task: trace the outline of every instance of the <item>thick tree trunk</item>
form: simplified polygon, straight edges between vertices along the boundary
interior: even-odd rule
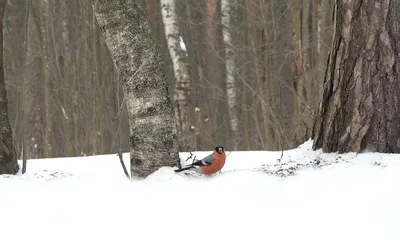
[[[43,143],[43,121],[40,106],[40,88],[39,88],[42,78],[40,70],[42,62],[40,55],[41,49],[40,41],[37,36],[40,32],[37,20],[37,16],[34,11],[29,16],[27,24],[27,39],[25,75],[23,86],[23,99],[24,119],[23,123],[24,139],[24,154],[27,159],[38,158],[42,157],[44,144]],[[32,0],[29,0],[27,11],[31,11]]]
[[[188,66],[188,59],[184,56],[186,55],[185,50],[181,48],[180,43],[182,34],[180,33],[179,28],[175,0],[160,0],[162,15],[164,26],[167,45],[172,62],[175,77],[174,100],[174,106],[175,116],[177,120],[178,128],[179,144],[180,150],[185,151],[189,150],[190,146],[190,121],[189,121],[191,113],[190,105],[191,87],[191,83]]]
[[[179,164],[177,130],[172,104],[169,97],[162,60],[153,40],[143,11],[135,1],[117,0],[113,1],[105,0],[95,0],[93,6],[99,26],[104,35],[106,43],[119,75],[119,79],[123,85],[124,94],[127,103],[130,128],[130,152],[132,176],[144,177],[150,174],[162,166],[175,166]]]
[[[3,26],[5,2],[6,1],[0,0],[0,174],[15,174],[19,171],[19,166],[17,160],[17,156],[14,145],[12,135],[12,131],[8,116],[8,105],[7,96],[4,77],[3,54]]]
[[[400,50],[400,31],[397,24],[400,19],[400,2],[388,0],[357,0],[349,1],[337,0],[334,9],[334,37],[324,82],[324,90],[318,116],[315,122],[313,134],[314,142],[314,149],[322,148],[324,152],[349,152],[372,151],[396,153],[400,153],[400,101],[398,97],[400,93],[400,58],[399,54]]]

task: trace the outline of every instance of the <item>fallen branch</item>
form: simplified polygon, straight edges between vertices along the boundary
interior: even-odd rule
[[[124,163],[122,154],[121,149],[119,149],[118,154],[120,162],[126,177],[129,179],[130,179],[130,176],[127,170],[125,163]]]
[[[22,165],[22,174],[25,174],[26,173],[27,165],[27,161],[24,147],[23,145],[22,150],[22,156],[23,160]]]

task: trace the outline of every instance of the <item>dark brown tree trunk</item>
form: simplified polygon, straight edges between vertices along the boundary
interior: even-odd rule
[[[12,131],[8,116],[8,105],[7,96],[4,77],[3,54],[3,26],[5,2],[6,1],[0,0],[0,174],[15,174],[18,172],[19,168],[17,160],[17,156],[14,145],[12,135]]]
[[[38,20],[37,11],[38,7],[32,8],[32,0],[29,0],[27,10],[29,17],[27,23],[27,38],[25,76],[23,86],[23,98],[24,120],[23,124],[24,134],[24,154],[27,159],[41,158],[44,152],[43,147],[44,147],[43,136],[44,132],[42,128],[43,124],[42,113],[40,109],[40,88],[39,88],[42,77],[41,71],[38,71],[42,65],[40,54],[41,50],[40,39],[37,37],[40,32],[40,28]],[[29,14],[30,10],[32,14]]]
[[[98,23],[119,75],[119,79],[123,86],[124,95],[127,103],[130,129],[130,152],[132,177],[144,177],[150,174],[162,166],[175,166],[179,164],[177,131],[172,104],[169,97],[164,69],[160,55],[153,39],[144,13],[136,1],[116,0],[94,0],[93,7]]]
[[[313,149],[321,148],[326,152],[352,152],[371,151],[395,153],[400,153],[400,76],[400,31],[397,26],[400,19],[400,2],[392,0],[358,0],[350,1],[336,0],[334,8],[334,36],[324,81],[324,89],[318,115],[314,125],[313,137],[314,141]]]

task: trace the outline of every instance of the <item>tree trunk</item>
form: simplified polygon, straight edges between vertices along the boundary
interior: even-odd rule
[[[295,143],[303,142],[310,138],[311,136],[313,121],[313,117],[312,104],[315,104],[311,96],[316,95],[312,88],[310,87],[315,80],[311,75],[309,69],[307,67],[307,60],[311,59],[307,57],[307,51],[304,50],[309,48],[310,44],[307,38],[308,34],[304,34],[303,30],[304,28],[303,23],[308,27],[308,22],[304,20],[304,14],[307,13],[308,6],[307,1],[292,0],[291,6],[292,8],[292,22],[293,34],[292,39],[293,49],[295,49],[292,59],[292,71],[293,85],[295,96],[295,117],[293,118],[294,124],[294,139]]]
[[[123,89],[127,104],[130,128],[130,142],[131,176],[144,177],[150,174],[162,166],[175,166],[179,164],[177,130],[172,104],[169,97],[164,68],[160,56],[153,39],[144,13],[136,1],[117,0],[113,1],[105,0],[95,0],[93,6],[99,26],[105,38],[106,43],[119,75],[119,79],[123,85]]]
[[[316,89],[316,93],[311,100],[316,104],[311,105],[313,109],[317,109],[318,105],[318,101],[322,95],[323,90],[324,74],[323,74],[326,70],[327,65],[326,64],[326,59],[328,58],[328,54],[332,41],[332,29],[333,23],[332,16],[334,1],[328,0],[322,0],[319,7],[320,9],[318,16],[320,20],[319,20],[321,27],[320,32],[321,30],[321,37],[319,40],[321,47],[319,54],[319,60],[320,58],[318,70],[319,74]]]
[[[12,131],[8,116],[8,105],[6,89],[5,84],[4,74],[3,57],[3,22],[4,18],[5,2],[4,0],[0,0],[0,174],[15,174],[19,171],[19,166],[17,160],[17,156],[14,145],[12,135]]]
[[[96,17],[93,13],[92,26],[92,50],[93,64],[92,62],[93,70],[92,78],[93,84],[93,102],[92,133],[92,154],[103,154],[103,144],[102,140],[103,136],[103,132],[101,128],[103,120],[104,106],[101,101],[102,97],[101,75],[99,72],[101,68],[100,55],[100,33],[96,21]]]
[[[33,1],[33,4],[37,4],[35,8],[36,8],[39,19],[40,24],[41,38],[40,42],[41,44],[41,54],[43,71],[44,91],[44,104],[45,108],[44,127],[44,157],[52,157],[52,127],[53,112],[54,108],[53,103],[53,80],[50,73],[50,63],[51,65],[50,52],[49,47],[50,47],[49,24],[49,2],[37,2]],[[42,13],[39,12],[42,11]]]
[[[225,60],[226,82],[226,86],[228,106],[229,119],[230,123],[230,128],[232,132],[232,150],[237,150],[238,145],[239,141],[239,121],[236,108],[237,108],[237,97],[236,91],[237,91],[235,75],[236,64],[234,44],[233,34],[234,32],[234,26],[233,22],[237,8],[237,1],[225,0],[221,0],[221,15],[222,31],[223,39],[225,47]]]
[[[76,156],[77,152],[75,146],[76,146],[75,125],[74,123],[75,119],[76,104],[74,104],[74,97],[77,93],[76,94],[75,83],[74,85],[76,79],[73,79],[75,60],[73,55],[73,51],[71,51],[70,31],[69,12],[72,6],[67,4],[67,1],[60,1],[60,7],[62,10],[63,15],[61,17],[61,33],[63,53],[62,57],[61,72],[63,84],[66,88],[64,98],[63,106],[64,120],[66,135],[66,156]]]
[[[27,14],[29,15],[27,23],[26,62],[23,87],[23,99],[24,119],[23,123],[24,139],[24,154],[27,159],[38,158],[43,157],[43,135],[44,133],[42,128],[43,124],[43,121],[40,108],[40,88],[39,88],[42,78],[40,70],[42,62],[40,57],[41,45],[37,43],[40,41],[37,36],[41,33],[37,21],[37,15],[33,14],[29,14],[32,4],[32,0],[29,0],[27,6]]]
[[[178,127],[179,145],[181,151],[187,151],[190,146],[190,121],[189,121],[191,113],[190,105],[191,87],[191,82],[188,69],[188,62],[185,50],[180,45],[182,34],[180,34],[176,9],[175,0],[161,0],[160,2],[168,50],[171,58],[175,77],[174,100],[173,98],[174,104],[175,117],[177,120]]]
[[[366,151],[394,153],[400,153],[400,101],[398,97],[400,93],[399,75],[400,69],[400,43],[396,40],[400,38],[400,32],[396,24],[400,19],[400,2],[387,0],[358,0],[350,1],[336,0],[334,8],[334,37],[327,65],[327,69],[324,81],[324,89],[319,111],[314,127],[313,136],[314,142],[313,149],[321,148],[326,152],[357,152]]]

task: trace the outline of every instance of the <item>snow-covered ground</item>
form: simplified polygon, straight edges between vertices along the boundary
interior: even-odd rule
[[[163,168],[144,180],[126,180],[116,155],[107,155],[88,157],[32,160],[28,162],[28,171],[24,176],[0,176],[0,238],[6,240],[16,239],[31,240],[63,239],[74,240],[162,239],[209,240],[213,239],[307,240],[372,240],[400,240],[400,154],[326,154],[310,149],[313,142],[309,141],[295,149],[285,152],[280,162],[281,152],[229,152],[226,165],[222,172],[212,177],[177,174],[170,168]],[[210,152],[193,152],[199,159]],[[124,154],[125,162],[129,166],[129,154]],[[181,153],[182,159],[186,159],[189,153]]]

